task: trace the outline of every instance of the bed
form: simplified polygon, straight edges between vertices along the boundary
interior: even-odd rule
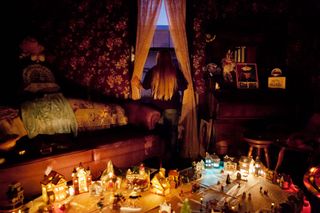
[[[109,103],[66,97],[60,91],[60,86],[56,84],[55,79],[51,71],[46,67],[39,64],[29,65],[23,72],[24,91],[30,94],[37,94],[22,102],[19,107],[0,106],[0,150],[7,150],[15,146],[15,142],[22,137],[26,136],[31,139],[39,135],[70,134],[77,136],[78,132],[92,131],[111,128],[113,127],[126,125],[130,122],[139,125],[143,125],[148,129],[153,129],[160,118],[160,112],[147,106],[142,107],[137,104]],[[143,115],[136,111],[143,111]]]

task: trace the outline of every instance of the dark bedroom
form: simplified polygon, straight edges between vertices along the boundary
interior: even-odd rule
[[[320,211],[320,37],[317,27],[320,16],[320,4],[317,0],[299,1],[277,0],[264,1],[260,0],[87,0],[15,0],[2,3],[3,15],[4,56],[0,85],[0,212],[167,212],[209,212],[272,212],[315,213]]]

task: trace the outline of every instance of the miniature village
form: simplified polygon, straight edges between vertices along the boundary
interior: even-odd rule
[[[244,156],[238,159],[225,155],[221,160],[218,155],[206,153],[206,157],[198,162],[193,162],[192,167],[181,170],[168,170],[161,167],[157,169],[146,168],[143,164],[133,168],[129,168],[122,176],[116,174],[112,161],[109,161],[98,180],[93,180],[90,168],[86,168],[80,163],[78,167],[74,169],[67,182],[67,178],[52,169],[47,169],[43,180],[39,180],[42,193],[38,198],[24,204],[23,189],[20,183],[10,185],[7,194],[9,204],[6,209],[0,212],[105,212],[154,212],[165,213],[180,212],[184,213],[191,212],[283,212],[284,209],[292,209],[299,213],[306,205],[306,201],[300,189],[292,183],[290,176],[285,174],[278,174],[271,170],[267,169],[259,158],[254,159]]]

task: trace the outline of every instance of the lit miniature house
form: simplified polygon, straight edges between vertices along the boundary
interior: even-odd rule
[[[223,160],[224,162],[224,170],[227,172],[235,172],[237,169],[237,162],[235,162],[235,158],[234,157],[230,157],[227,155],[226,155]]]
[[[168,195],[170,192],[170,184],[168,180],[166,179],[165,174],[165,170],[164,168],[160,168],[159,172],[155,175],[151,181],[151,192],[156,193],[154,194],[164,195]]]
[[[250,169],[250,165],[252,161],[252,158],[250,157],[245,156],[241,156],[240,160],[239,161],[239,168],[240,172],[243,177],[247,177],[249,174]]]
[[[8,186],[8,191],[6,192],[7,196],[7,200],[9,201],[11,207],[14,209],[19,211],[19,208],[21,208],[23,204],[24,196],[24,190],[20,182],[14,182]],[[9,213],[9,208],[8,211]],[[16,211],[11,211],[14,212]],[[1,209],[0,211],[1,213]]]
[[[177,188],[179,185],[179,172],[176,170],[170,170],[168,174],[168,180],[170,184],[170,187],[173,188]]]
[[[203,160],[200,160],[200,161],[196,163],[194,161],[193,165],[195,174],[195,178],[197,179],[201,178],[202,174],[205,169],[205,164]]]
[[[89,186],[90,186],[92,181],[91,172],[89,168],[85,169],[82,165],[80,162],[80,165],[72,171],[72,178],[74,190],[74,194],[78,194],[90,191],[89,190]]]
[[[47,176],[46,174],[44,178],[41,182],[42,190],[42,197],[44,201],[44,202],[48,202],[61,201],[68,197],[68,191],[67,182],[63,175],[60,174],[55,171],[52,170]]]
[[[138,172],[134,172],[129,169],[127,171],[126,175],[126,179],[128,184],[128,188],[130,189],[134,189],[140,191],[145,191],[149,189],[150,183],[150,176],[149,172],[146,171],[144,166],[142,163],[139,167],[139,168]]]
[[[220,160],[219,156],[214,153],[211,157],[212,157],[213,168],[219,168],[220,167],[220,163],[221,159]]]
[[[172,212],[171,208],[171,204],[168,204],[165,202],[159,205],[160,210],[159,208],[159,213],[171,213]]]
[[[206,153],[205,160],[204,164],[205,162],[205,167],[206,169],[210,169],[213,168],[213,160],[211,156],[207,151]]]
[[[90,195],[95,196],[100,196],[103,192],[103,187],[101,181],[94,181],[90,186]]]
[[[111,160],[109,160],[107,164],[107,167],[103,172],[101,176],[101,181],[103,186],[105,190],[115,190],[120,188],[121,182],[121,178],[116,176],[114,173],[114,170],[113,165]]]
[[[257,176],[264,176],[265,174],[265,167],[257,155],[255,162],[254,163],[253,170],[253,174]]]

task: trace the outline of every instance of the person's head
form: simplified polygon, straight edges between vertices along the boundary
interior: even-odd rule
[[[176,69],[173,63],[169,50],[160,50],[157,54],[156,60],[157,62],[156,66],[154,67],[154,71],[152,77],[151,85],[153,98],[155,99],[162,100],[169,100],[172,98],[173,94],[177,89]]]
[[[161,50],[157,52],[156,58],[156,62],[158,66],[173,66],[173,64],[170,52],[169,50],[163,49],[165,50]]]

